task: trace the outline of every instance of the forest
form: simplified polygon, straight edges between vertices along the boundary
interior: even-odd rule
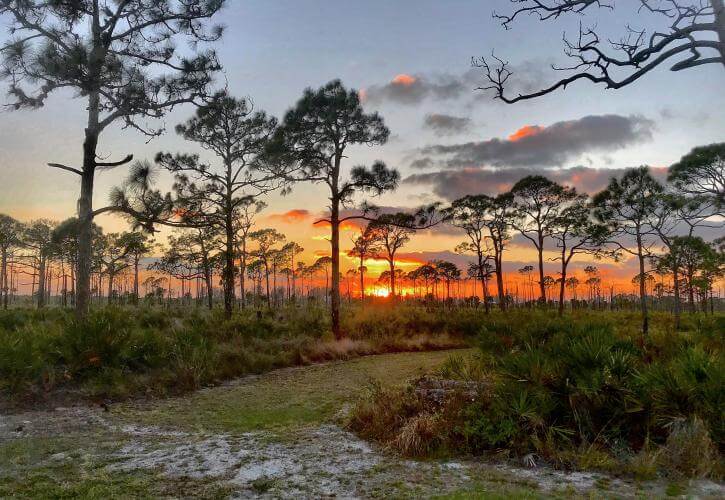
[[[83,114],[84,127],[76,165],[35,157],[52,172],[78,180],[78,204],[62,208],[69,218],[29,217],[21,202],[0,215],[0,496],[27,498],[217,497],[366,497],[509,498],[691,495],[716,498],[724,494],[725,452],[725,142],[697,141],[661,167],[636,158],[593,189],[580,178],[563,179],[545,167],[478,188],[475,181],[452,197],[421,193],[416,204],[390,206],[415,177],[370,156],[401,140],[372,101],[421,85],[422,76],[399,75],[384,87],[352,88],[337,79],[305,88],[277,119],[231,82],[217,52],[228,28],[215,22],[229,2],[221,0],[31,2],[0,0],[0,16],[11,32],[0,47],[9,110],[42,120],[52,96]],[[595,30],[579,27],[578,41],[565,40],[565,54],[575,65],[553,68],[571,74],[540,90],[519,90],[510,79],[518,69],[497,55],[473,59],[480,92],[492,94],[502,110],[564,91],[580,80],[618,91],[687,52],[671,69],[696,73],[702,65],[725,66],[725,7],[721,2],[643,2],[644,12],[668,19],[670,34],[645,34],[627,26],[628,38],[612,45],[625,59],[604,54]],[[520,0],[511,14],[493,14],[506,30],[527,13],[538,23],[615,8],[586,0],[547,2]],[[473,145],[478,153],[530,144],[536,157],[551,149],[554,126],[525,126],[509,137]],[[109,150],[103,140],[122,133],[141,136],[154,154]],[[312,196],[320,206],[278,213],[293,196]],[[455,148],[466,144],[425,146],[421,164]],[[118,180],[106,194],[97,187],[107,172]],[[0,193],[11,193],[17,180],[4,178]],[[451,92],[441,84],[419,92]]]

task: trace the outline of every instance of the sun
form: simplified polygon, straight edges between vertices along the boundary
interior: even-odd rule
[[[366,290],[366,294],[369,296],[384,297],[389,297],[390,293],[388,289],[386,288],[374,288]]]

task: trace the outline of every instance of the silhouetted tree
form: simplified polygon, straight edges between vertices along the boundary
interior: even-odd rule
[[[124,270],[132,265],[130,254],[133,245],[137,243],[134,236],[130,236],[131,233],[109,233],[96,241],[95,247],[101,267],[101,273],[106,274],[108,278],[108,290],[107,301],[110,305],[113,299],[114,284],[116,276]]]
[[[478,278],[481,282],[482,286],[485,311],[489,313],[488,294],[486,281],[485,264],[490,258],[490,240],[486,236],[486,231],[491,221],[490,212],[492,201],[490,197],[483,195],[469,195],[454,201],[450,208],[450,223],[455,226],[465,231],[469,241],[456,247],[458,253],[465,253],[470,252],[476,255],[479,272]]]
[[[340,338],[340,245],[339,236],[340,224],[347,219],[340,216],[340,209],[352,200],[357,192],[371,192],[376,195],[396,187],[399,177],[397,171],[389,169],[383,162],[375,162],[370,169],[360,166],[352,167],[348,180],[343,176],[342,165],[348,146],[363,145],[371,146],[384,144],[388,140],[389,132],[382,119],[377,113],[368,114],[363,111],[357,91],[345,89],[340,81],[336,80],[316,90],[306,89],[295,107],[287,112],[277,135],[274,147],[270,149],[283,163],[296,162],[302,171],[294,176],[295,181],[306,181],[326,184],[330,191],[329,218],[325,219],[331,226],[332,283],[331,306],[332,330],[335,338]]]
[[[725,142],[706,146],[696,147],[679,161],[670,167],[668,179],[678,191],[691,195],[713,200],[715,212],[725,217]]]
[[[276,249],[272,248],[285,240],[285,236],[274,229],[267,228],[255,231],[249,234],[249,238],[257,244],[257,249],[251,253],[255,257],[260,261],[263,267],[266,280],[266,294],[268,303],[268,307],[271,307],[270,282],[269,278],[270,274],[270,268],[271,260]]]
[[[561,262],[559,281],[560,285],[558,311],[559,316],[563,315],[564,310],[565,288],[568,284],[567,271],[570,262],[575,255],[584,253],[600,255],[600,249],[608,237],[608,231],[605,225],[594,223],[592,209],[586,196],[578,195],[559,211],[551,232],[551,236],[555,241],[561,254],[553,260]]]
[[[101,133],[110,126],[119,122],[150,137],[161,135],[163,128],[152,129],[145,122],[160,118],[169,110],[184,103],[195,102],[205,95],[215,73],[220,67],[213,51],[200,52],[195,50],[197,43],[216,41],[221,35],[221,27],[206,27],[206,21],[219,11],[225,0],[97,0],[75,1],[0,0],[0,14],[9,18],[12,35],[0,48],[4,61],[4,76],[8,81],[13,108],[41,108],[54,91],[69,89],[86,101],[87,122],[83,146],[83,159],[81,168],[55,164],[50,165],[81,176],[81,188],[78,202],[79,238],[76,311],[81,317],[87,313],[90,300],[92,224],[93,217],[110,209],[94,210],[92,204],[95,170],[115,167],[131,162],[131,154],[119,161],[99,161],[97,150]],[[177,43],[188,40],[192,45]]]
[[[706,65],[717,65],[725,68],[725,2],[721,0],[669,0],[665,1],[639,0],[618,5],[600,0],[511,0],[516,6],[512,13],[501,15],[493,14],[508,30],[517,18],[532,15],[542,21],[553,20],[566,15],[585,15],[595,9],[602,8],[612,10],[631,8],[630,3],[639,3],[638,16],[653,14],[662,18],[663,26],[655,29],[651,33],[631,27],[634,23],[630,20],[626,27],[626,33],[619,40],[603,39],[594,28],[580,27],[578,35],[574,40],[564,37],[564,53],[573,61],[565,67],[554,66],[555,70],[567,72],[568,76],[541,90],[519,94],[511,97],[504,94],[513,72],[506,61],[492,55],[493,62],[484,58],[474,61],[474,65],[483,68],[487,82],[481,89],[494,89],[497,98],[509,103],[542,96],[581,80],[604,85],[609,89],[618,89],[631,84],[659,66],[670,65],[671,71],[680,71]]]
[[[383,258],[388,262],[390,275],[390,289],[392,301],[396,299],[395,277],[395,258],[399,249],[409,242],[411,236],[416,230],[412,228],[415,224],[415,216],[401,212],[391,214],[382,214],[376,219],[370,222],[367,229],[370,231],[371,237],[380,242],[383,252]]]
[[[149,236],[140,232],[123,233],[121,244],[127,248],[133,270],[133,292],[132,300],[134,304],[138,304],[139,294],[139,268],[140,260],[150,254],[153,249],[153,245]]]
[[[241,304],[242,308],[246,307],[246,292],[245,281],[248,253],[247,247],[249,234],[251,230],[255,225],[256,216],[267,206],[264,202],[248,197],[246,197],[241,200],[234,213],[234,220],[237,250],[240,257],[240,284]]]
[[[446,283],[446,301],[450,300],[450,287],[451,281],[458,280],[461,276],[461,271],[454,263],[446,261],[434,261],[433,264],[437,273]]]
[[[52,252],[54,248],[53,244],[52,235],[57,223],[47,219],[39,219],[30,222],[25,228],[22,238],[23,246],[32,250],[33,253],[31,266],[37,271],[38,277],[37,302],[38,309],[44,307],[46,303],[47,283],[47,273],[49,260],[52,256]]]
[[[562,186],[542,176],[527,176],[517,182],[511,190],[515,205],[515,216],[511,221],[512,226],[523,236],[533,244],[537,252],[540,294],[540,301],[546,303],[546,290],[544,284],[544,265],[543,254],[546,240],[551,237],[557,226],[561,212],[578,196],[573,188]]]
[[[222,273],[225,315],[231,318],[235,300],[235,249],[237,241],[237,213],[250,204],[249,197],[254,197],[282,188],[286,181],[287,170],[278,163],[266,162],[263,154],[278,123],[261,111],[253,112],[251,104],[245,99],[236,99],[223,92],[219,92],[206,104],[198,108],[195,116],[176,128],[177,132],[187,140],[195,142],[216,155],[220,160],[219,166],[204,163],[197,154],[180,154],[158,153],[156,161],[175,175],[175,188],[179,204],[184,210],[184,219],[189,223],[215,227],[223,237],[224,267]]]
[[[8,308],[8,296],[10,287],[8,276],[8,259],[14,249],[18,248],[22,242],[22,238],[24,230],[23,224],[11,217],[5,214],[0,214],[0,298],[2,301],[3,310]]]
[[[282,248],[289,256],[290,263],[291,281],[291,298],[296,300],[296,270],[295,257],[304,251],[304,248],[295,242],[289,242]]]
[[[485,222],[493,251],[494,267],[497,283],[497,295],[500,309],[505,311],[507,302],[503,279],[503,254],[510,238],[509,228],[512,217],[514,217],[514,196],[510,193],[502,193],[493,198],[487,196],[488,206],[487,210],[488,216]]]
[[[366,259],[375,259],[380,258],[381,249],[380,242],[377,237],[378,233],[372,230],[366,230],[362,230],[359,236],[353,240],[353,247],[349,250],[347,255],[351,257],[357,257],[359,260],[358,272],[359,274],[360,292],[361,303],[364,307],[365,296],[364,279],[366,268],[364,264]]]
[[[620,179],[612,178],[607,188],[594,197],[595,215],[609,230],[611,237],[608,242],[615,247],[616,253],[627,253],[638,259],[640,277],[646,275],[645,261],[652,253],[656,232],[654,228],[657,218],[655,212],[657,200],[664,188],[652,177],[647,167],[627,169]],[[642,278],[639,282],[640,292],[640,305],[642,316],[642,334],[647,336],[649,323],[645,283]]]

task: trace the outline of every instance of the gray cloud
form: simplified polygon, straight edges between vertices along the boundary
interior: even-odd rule
[[[376,105],[386,102],[408,105],[416,105],[427,99],[440,100],[452,100],[468,97],[491,100],[491,96],[485,92],[476,89],[485,83],[482,72],[479,68],[472,68],[460,74],[442,73],[431,73],[399,74],[387,83],[374,85],[362,90],[366,103]],[[516,79],[512,81],[511,91],[519,93],[525,93],[537,90],[544,75],[544,68],[549,66],[543,61],[528,61],[512,67],[512,71],[516,74]]]
[[[526,167],[521,167],[508,169],[470,168],[458,170],[445,170],[434,172],[411,175],[403,180],[404,184],[430,186],[436,195],[447,200],[453,200],[469,194],[484,194],[493,195],[507,190],[520,179],[528,175],[543,175],[559,183],[576,187],[581,192],[593,193],[601,190],[606,186],[610,178],[620,176],[624,170],[607,168],[593,168],[581,166],[571,168],[551,170],[544,170]],[[666,176],[666,169],[652,169],[652,173],[662,181]]]
[[[366,103],[376,105],[385,102],[391,102],[408,105],[418,104],[428,98],[439,100],[455,99],[468,92],[472,92],[474,87],[472,79],[468,76],[470,71],[462,75],[454,75],[446,74],[432,75],[416,74],[412,75],[404,74],[398,75],[389,82],[381,85],[374,85],[364,90],[364,98]]]
[[[444,114],[429,114],[425,116],[423,126],[428,129],[432,130],[437,136],[442,136],[458,134],[469,130],[472,124],[472,120],[467,117],[460,117]]]
[[[484,141],[449,145],[432,145],[421,149],[411,165],[415,167],[422,168],[436,166],[443,168],[465,168],[485,166],[506,167],[557,167],[586,153],[599,152],[608,152],[651,139],[653,130],[655,126],[654,122],[640,115],[625,116],[610,114],[608,115],[591,115],[575,120],[557,122],[547,127],[533,126],[523,127],[506,139],[496,138]]]

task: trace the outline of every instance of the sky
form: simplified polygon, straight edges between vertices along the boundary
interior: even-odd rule
[[[227,84],[232,94],[250,98],[257,108],[279,117],[298,99],[305,87],[318,87],[335,78],[362,92],[365,109],[381,113],[392,133],[386,146],[353,148],[347,166],[383,161],[401,172],[400,188],[373,201],[382,206],[411,207],[434,201],[448,201],[462,195],[505,190],[524,175],[538,172],[592,194],[623,168],[647,164],[659,175],[694,146],[725,140],[725,72],[721,66],[705,66],[675,74],[662,67],[631,86],[615,91],[585,83],[572,85],[566,91],[512,105],[493,100],[491,94],[475,89],[484,83],[481,71],[471,67],[471,58],[495,53],[513,64],[515,89],[529,90],[555,81],[557,75],[548,66],[562,61],[562,33],[576,34],[580,20],[613,39],[622,35],[627,23],[643,28],[663,27],[661,18],[633,13],[634,2],[618,2],[616,11],[592,11],[592,15],[542,23],[531,17],[522,17],[507,31],[490,14],[511,11],[509,0],[374,0],[360,1],[285,0],[231,0],[217,20],[227,27],[223,41],[216,46],[225,71],[218,84]],[[41,111],[0,111],[0,211],[25,221],[42,217],[60,220],[73,215],[80,186],[73,175],[46,167],[47,162],[79,164],[84,124],[84,101],[62,92],[51,97]],[[308,260],[329,252],[325,228],[311,225],[325,210],[325,192],[321,185],[299,184],[289,196],[270,195],[259,225],[275,227],[303,245]],[[132,153],[136,159],[152,159],[157,151],[197,151],[173,132],[173,126],[189,117],[194,110],[182,107],[163,119],[170,132],[150,142],[132,130],[108,129],[101,138],[99,152],[114,159]],[[417,234],[402,254],[417,262],[450,251],[462,237],[445,230]],[[110,189],[124,178],[123,168],[97,175],[95,207],[105,205]],[[510,251],[511,266],[531,260],[530,250],[522,244]],[[108,231],[126,230],[127,224],[119,217],[105,216],[99,222]],[[343,233],[344,249],[355,228]],[[160,185],[169,186],[170,179],[162,175]]]

